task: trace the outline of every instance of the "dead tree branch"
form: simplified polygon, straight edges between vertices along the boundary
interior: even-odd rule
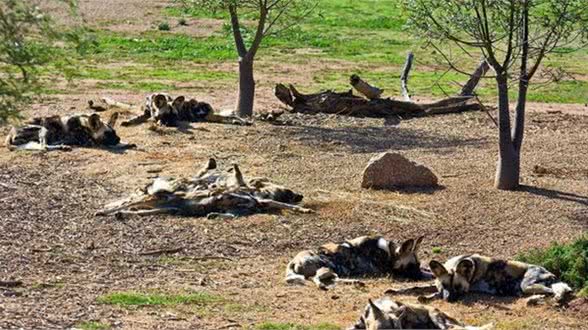
[[[414,54],[411,52],[409,52],[402,72],[401,79],[400,77],[401,83],[402,95],[404,99],[404,101],[409,102],[411,102],[411,97],[408,88],[408,79],[410,71],[411,70],[414,57]]]

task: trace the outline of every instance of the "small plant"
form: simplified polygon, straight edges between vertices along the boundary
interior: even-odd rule
[[[115,292],[97,298],[97,303],[122,306],[152,306],[171,305],[171,306],[183,304],[205,305],[222,301],[220,297],[203,292],[199,292],[188,294],[175,294],[153,293],[123,292]]]
[[[442,252],[442,248],[440,247],[433,247],[432,249],[432,253],[437,254],[443,253]]]
[[[186,19],[184,18],[180,18],[178,22],[179,25],[182,26],[187,26],[188,24]]]
[[[86,322],[82,322],[75,327],[84,330],[107,330],[111,328],[112,327],[108,324],[102,323],[94,321],[90,321]]]
[[[553,243],[548,249],[538,249],[530,251],[519,256],[518,259],[524,262],[540,265],[544,267],[577,290],[581,290],[580,294],[588,295],[588,234],[569,244],[563,244]]]
[[[161,31],[170,31],[171,29],[170,24],[166,22],[163,22],[158,25],[158,30]]]

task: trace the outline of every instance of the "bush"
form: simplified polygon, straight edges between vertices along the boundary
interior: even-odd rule
[[[569,244],[563,244],[553,243],[548,249],[536,249],[523,254],[518,257],[520,261],[543,266],[554,274],[577,290],[581,290],[585,293],[588,293],[588,234]]]
[[[179,18],[178,24],[181,26],[187,26],[188,24],[186,19],[185,18],[181,18],[180,20]]]
[[[165,22],[163,22],[158,25],[158,30],[163,31],[170,31],[171,28],[170,27],[169,23]]]

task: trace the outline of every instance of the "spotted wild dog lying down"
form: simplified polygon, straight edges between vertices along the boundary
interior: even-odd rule
[[[498,259],[474,254],[472,255],[462,255],[450,259],[444,264],[434,260],[430,262],[429,266],[436,279],[435,282],[438,292],[430,296],[420,297],[420,301],[426,301],[437,298],[441,298],[448,301],[455,301],[469,292],[483,293],[492,295],[507,296],[535,295],[548,296],[554,296],[555,301],[560,302],[568,298],[572,293],[571,288],[543,267],[516,261]]]
[[[204,102],[198,102],[195,98],[188,99],[183,96],[179,96],[174,99],[170,95],[163,93],[157,93],[147,96],[144,108],[144,113],[121,124],[123,126],[132,126],[141,124],[149,120],[150,118],[160,125],[173,127],[178,126],[179,122],[208,122],[229,124],[242,125],[248,125],[252,124],[248,121],[236,116],[228,116],[216,114],[210,105]]]
[[[488,324],[481,327],[467,326],[439,310],[439,309],[419,304],[409,304],[394,300],[389,297],[384,297],[374,301],[370,300],[364,311],[358,321],[351,327],[347,330],[377,330],[400,329],[441,329],[486,330],[494,328],[492,324]]]
[[[123,149],[135,147],[135,145],[127,144],[121,144],[120,139],[114,128],[119,113],[113,113],[107,123],[103,122],[99,115],[94,113],[90,115],[55,116],[34,118],[21,126],[13,127],[6,138],[6,146],[11,150],[70,150],[71,146],[94,147],[98,146]]]
[[[277,185],[265,178],[253,178],[245,180],[237,164],[227,171],[218,170],[215,159],[210,159],[206,165],[194,177],[187,179],[178,179],[159,177],[146,187],[126,198],[107,205],[104,210],[97,212],[97,215],[117,215],[134,214],[138,215],[171,214],[187,216],[207,216],[211,218],[220,217],[229,218],[261,212],[286,209],[308,214],[311,210],[295,205],[303,200],[303,196],[285,187]]]
[[[316,285],[322,289],[328,289],[340,281],[354,283],[354,280],[342,280],[338,278],[378,277],[395,275],[413,279],[432,279],[432,275],[421,270],[417,252],[423,237],[408,240],[399,246],[383,237],[373,237],[363,236],[338,244],[330,243],[322,246],[316,251],[307,250],[299,253],[287,264],[286,277],[286,284],[304,284],[306,279],[312,278]]]

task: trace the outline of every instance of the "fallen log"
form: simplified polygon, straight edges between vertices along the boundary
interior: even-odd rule
[[[456,113],[466,111],[479,110],[481,106],[471,97],[453,97],[429,104],[419,104],[411,102],[401,101],[388,98],[384,99],[380,98],[369,100],[359,96],[353,95],[352,91],[340,93],[328,91],[312,94],[301,94],[292,84],[288,87],[282,84],[278,84],[275,89],[276,97],[282,102],[290,107],[292,112],[311,114],[323,113],[363,117],[376,117],[380,118],[397,115],[405,118],[452,113]]]
[[[404,101],[387,98],[381,98],[382,89],[368,83],[355,74],[350,77],[351,86],[366,97],[354,95],[352,90],[345,92],[337,92],[329,90],[323,92],[311,94],[302,94],[292,85],[277,84],[274,91],[277,98],[293,112],[311,114],[323,113],[361,117],[372,117],[385,118],[395,116],[399,116],[403,118],[430,116],[481,110],[481,106],[474,96],[473,92],[479,81],[488,69],[486,61],[481,63],[471,77],[459,96],[450,97],[431,103],[424,103],[420,104],[412,102],[408,88],[408,78],[414,58],[414,54],[409,52],[401,77],[401,85]]]

